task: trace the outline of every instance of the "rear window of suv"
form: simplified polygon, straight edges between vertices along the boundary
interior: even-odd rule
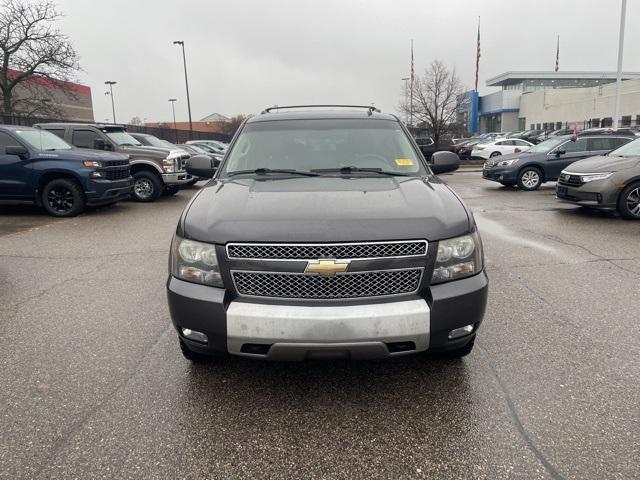
[[[245,125],[232,150],[222,172],[223,177],[231,172],[260,169],[290,169],[304,171],[350,167],[379,169],[402,174],[424,174],[425,169],[401,126],[396,122],[384,120],[338,119],[312,119],[308,120],[282,120],[255,122]]]

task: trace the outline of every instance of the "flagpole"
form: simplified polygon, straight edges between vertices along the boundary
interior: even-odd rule
[[[477,41],[476,62],[475,88],[476,94],[478,91],[478,83],[479,71],[480,49],[480,16],[478,16],[478,22]]]
[[[617,75],[615,97],[615,103],[612,129],[617,130],[618,126],[620,111],[620,94],[622,75],[622,65],[624,41],[624,34],[626,10],[626,0],[622,0],[620,25],[617,70]]]
[[[410,128],[414,127],[413,126],[413,101],[414,81],[414,76],[415,78],[414,70],[414,66],[413,43],[413,39],[411,39],[411,72],[410,79],[411,77],[410,102]]]

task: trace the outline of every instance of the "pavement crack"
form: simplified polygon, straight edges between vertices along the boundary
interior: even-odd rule
[[[78,420],[74,422],[70,428],[62,437],[53,444],[47,456],[40,464],[37,471],[36,478],[42,478],[45,468],[53,465],[53,460],[57,457],[59,453],[85,424],[104,407],[106,403],[110,400],[128,384],[139,372],[139,367],[146,358],[149,352],[153,350],[160,341],[173,327],[169,325],[157,335],[153,342],[140,353],[137,360],[123,380],[116,385],[94,405],[86,408],[78,415]]]
[[[564,480],[564,478],[546,457],[542,451],[537,447],[531,434],[526,430],[515,403],[508,388],[499,374],[487,350],[476,342],[477,347],[485,358],[485,361],[492,375],[495,379],[501,391],[513,422],[519,434],[536,458],[543,466],[552,479],[559,480]]]

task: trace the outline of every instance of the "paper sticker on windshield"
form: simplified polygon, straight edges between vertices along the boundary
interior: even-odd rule
[[[401,166],[413,166],[414,164],[413,160],[409,159],[395,159],[395,161],[396,165]]]

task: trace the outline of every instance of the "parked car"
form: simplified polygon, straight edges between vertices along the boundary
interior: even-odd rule
[[[638,133],[630,128],[620,128],[616,130],[612,128],[590,128],[584,130],[579,133],[583,136],[588,135],[617,135],[634,136]]]
[[[467,160],[471,158],[471,154],[475,145],[476,145],[481,143],[485,141],[479,138],[474,138],[459,146],[456,153],[458,154],[461,160]]]
[[[485,143],[479,143],[473,146],[471,157],[488,159],[507,154],[517,153],[525,151],[534,145],[522,139],[509,139],[505,138],[492,141]]]
[[[184,169],[184,165],[189,156],[186,152],[163,147],[152,147],[144,146],[129,134],[123,126],[91,123],[43,123],[35,126],[58,136],[78,148],[112,151],[130,156],[131,171],[134,181],[132,196],[136,201],[145,202],[151,202],[157,200],[163,193],[171,195],[177,193],[180,186],[193,180]]]
[[[575,162],[561,172],[556,188],[557,198],[574,204],[598,209],[617,210],[623,218],[640,220],[640,139],[636,139],[612,151],[608,155],[592,157]]]
[[[560,136],[570,135],[574,133],[574,130],[569,128],[565,128],[563,129],[557,129],[552,131],[544,132],[536,137],[537,143],[539,143],[553,137]]]
[[[198,155],[202,155],[206,156],[210,158],[214,161],[214,166],[217,168],[220,162],[223,157],[217,154],[210,153],[205,150],[194,144],[180,144],[176,147],[187,151],[192,157]]]
[[[484,179],[495,181],[507,186],[517,185],[521,190],[536,190],[545,182],[557,180],[562,170],[574,162],[591,156],[604,154],[630,141],[636,137],[605,135],[607,136],[588,136],[576,138],[572,136],[555,137],[540,143],[524,152],[489,159],[484,163],[483,174]]]
[[[205,146],[211,148],[214,152],[218,152],[222,154],[227,151],[228,145],[212,140],[191,140],[186,142],[188,144],[194,144],[200,146]]]
[[[519,136],[518,138],[529,142],[534,144],[541,143],[538,139],[539,135],[543,133],[544,131],[545,130],[533,129],[535,130],[530,130],[526,131]]]
[[[438,141],[437,145],[431,137],[419,137],[415,139],[415,141],[426,160],[429,161],[434,153],[438,151],[450,151],[451,147],[451,141],[447,139],[443,138]]]
[[[115,153],[85,151],[76,149],[55,135],[39,129],[28,127],[2,125],[0,129],[0,200],[7,202],[27,202],[42,206],[51,215],[59,217],[71,217],[83,212],[87,206],[95,206],[111,204],[130,196],[132,185],[128,156]]]
[[[434,152],[431,169],[398,117],[367,108],[341,111],[339,120],[334,111],[308,109],[287,114],[281,106],[278,113],[267,112],[249,119],[240,126],[235,142],[216,173],[210,162],[190,160],[187,168],[193,175],[213,177],[194,197],[179,219],[170,254],[170,275],[167,283],[169,310],[184,356],[197,361],[204,355],[228,353],[258,359],[297,360],[327,358],[369,358],[392,357],[425,351],[447,351],[452,356],[468,355],[484,315],[488,285],[483,262],[482,244],[471,212],[459,197],[433,173],[458,169],[459,158],[450,151]]]
[[[156,147],[163,148],[168,148],[174,150],[180,149],[186,151],[186,150],[178,147],[174,144],[166,140],[162,139],[150,134],[141,133],[133,132],[128,132],[131,136],[137,140],[141,145],[146,146]]]

